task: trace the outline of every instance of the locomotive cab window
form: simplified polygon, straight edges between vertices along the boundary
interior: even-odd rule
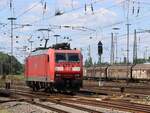
[[[62,62],[66,61],[66,54],[64,53],[56,53],[55,58],[57,63],[58,62]]]
[[[79,54],[75,53],[56,53],[55,56],[56,62],[79,62],[80,61]]]
[[[72,53],[68,53],[67,57],[68,55],[68,61],[71,62],[79,62],[80,61],[79,56],[78,54]]]

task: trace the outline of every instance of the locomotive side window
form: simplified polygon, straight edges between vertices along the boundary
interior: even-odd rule
[[[72,53],[68,53],[67,57],[68,55],[68,61],[71,62],[79,62],[80,61],[79,56],[78,54]]]
[[[56,53],[55,60],[56,58],[56,62],[62,62],[66,61],[66,54],[64,53]]]

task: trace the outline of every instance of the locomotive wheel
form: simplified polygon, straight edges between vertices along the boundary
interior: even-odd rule
[[[36,89],[34,85],[32,88],[33,91],[36,91]]]
[[[38,91],[40,89],[36,86],[33,86],[32,89],[34,91]]]

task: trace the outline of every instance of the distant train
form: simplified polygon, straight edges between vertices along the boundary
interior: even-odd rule
[[[63,44],[58,44],[53,46],[53,47],[45,49],[40,49],[33,51],[29,57],[27,57],[25,65],[25,74],[26,82],[29,87],[33,88],[33,90],[46,89],[50,90],[55,89],[59,91],[66,91],[75,92],[79,90],[82,85],[83,72],[83,68],[82,55],[80,51],[75,49],[70,49],[70,45],[67,43],[61,43]]]
[[[137,64],[135,65],[112,65],[98,66],[86,68],[84,68],[84,77],[85,79],[104,80],[136,80],[134,81],[143,80],[150,80],[150,64]]]

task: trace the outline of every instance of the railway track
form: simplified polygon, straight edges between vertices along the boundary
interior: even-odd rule
[[[44,92],[31,92],[33,91],[29,88],[22,86],[15,86],[14,89],[11,89],[12,95],[13,96],[11,101],[15,101],[12,99],[14,98],[18,101],[23,101],[52,111],[63,113],[63,112],[66,113],[67,111],[49,106],[42,103],[46,102],[50,102],[54,104],[63,106],[74,109],[77,109],[81,111],[92,113],[101,113],[99,110],[91,109],[90,107],[103,108],[110,109],[116,109],[121,111],[125,111],[139,113],[150,113],[150,106],[146,105],[133,103],[126,101],[122,100],[122,101],[109,100],[105,101],[99,101],[95,100],[92,96],[92,94],[101,94],[108,95],[117,94],[121,94],[120,91],[120,87],[92,87],[88,87],[82,90],[80,91],[82,92],[77,93],[77,96],[68,95],[64,94],[54,93],[52,94]],[[148,96],[150,94],[147,94],[142,91],[143,90],[135,89],[135,91],[132,91],[132,88],[128,87],[130,88],[125,89],[125,92],[123,93],[129,93],[132,95],[144,96]],[[39,99],[40,103],[39,102],[35,102],[34,99]],[[86,91],[85,89],[90,89]],[[137,93],[136,90],[139,90]],[[4,103],[6,102],[2,102],[0,103]],[[91,106],[89,107],[85,107],[87,106]],[[144,91],[146,89],[145,87]],[[58,111],[61,110],[63,111]],[[146,92],[148,93],[148,91]],[[18,98],[20,99],[17,99]]]
[[[114,101],[113,102],[111,101],[101,101],[89,100],[91,101],[84,99],[81,99],[73,101],[73,103],[81,104],[85,105],[84,104],[91,106],[90,105],[98,107],[103,107],[108,108],[117,109],[129,112],[140,113],[150,113],[150,106],[141,105],[137,104],[133,104],[133,102],[131,107],[131,103],[118,102]],[[72,101],[65,99],[64,99],[61,101],[70,102]]]
[[[16,102],[16,101],[29,103],[29,104],[43,108],[48,110],[53,111],[60,113],[70,113],[63,110],[59,109],[49,106],[42,104],[36,102],[31,99],[9,99],[11,100],[1,101],[0,100],[1,105],[3,103],[12,102]]]
[[[125,87],[123,92],[121,92],[121,87],[119,88],[112,88],[108,87],[110,88],[104,87],[85,87],[81,90],[86,91],[86,90],[89,91],[94,92],[98,94],[111,95],[117,94],[115,95],[127,94],[133,96],[141,98],[139,97],[143,98],[144,97],[150,96],[150,90],[148,89],[144,89],[144,91],[141,89],[133,89],[129,88],[131,89],[126,88]]]
[[[139,85],[137,86],[133,84],[128,85],[124,84],[119,84],[121,85],[117,84],[115,86],[115,83],[107,83],[109,84],[105,84],[105,85],[100,87],[96,85],[90,84],[84,86],[79,93],[82,95],[83,93],[88,95],[89,94],[95,94],[108,95],[112,95],[116,94],[117,95],[121,95],[122,93],[130,95],[137,97],[145,97],[150,96],[150,87],[145,84],[143,85]],[[31,92],[31,89],[27,87],[23,86],[20,86],[16,85],[18,86],[13,86],[13,88],[22,90],[22,88],[24,89],[25,87],[25,90],[30,90]],[[125,88],[124,89],[123,93],[122,91],[121,93],[121,87]],[[144,92],[143,90],[144,88]]]
[[[92,100],[92,98],[88,98],[88,96],[86,99],[81,96],[62,95],[58,94],[54,95],[52,95],[42,92],[35,92],[37,93],[21,91],[18,90],[16,94],[19,95],[24,96],[31,99],[35,98],[39,98],[40,100],[41,101],[45,100],[44,101],[53,103],[68,107],[76,109],[87,112],[92,113],[101,113],[99,111],[87,108],[84,108],[86,107],[81,105],[86,105],[96,107],[103,107],[109,109],[115,109],[123,111],[133,112],[138,113],[149,113],[150,107],[150,106],[141,104],[137,104],[125,101],[116,101],[112,100],[106,101],[102,101]],[[46,95],[42,98],[41,99],[41,95],[45,95],[44,94]],[[33,104],[35,104],[35,102],[30,102]]]
[[[42,100],[46,100],[46,102],[50,102],[57,105],[59,104],[59,105],[75,109],[87,112],[88,113],[102,113],[102,112],[90,109],[75,105],[67,103],[66,103],[59,101],[58,102],[58,98],[67,98],[73,97],[68,95],[67,96],[67,97],[65,96],[67,95],[59,95],[61,94],[57,95],[58,94],[54,95],[51,95],[51,96],[48,94],[45,95],[43,99],[43,97],[41,99],[41,94],[42,96],[45,94],[41,92],[42,93],[37,93],[39,92],[35,93],[22,91],[18,90],[20,91],[15,92],[15,96],[18,96],[16,95],[20,96],[20,95],[25,97],[25,99],[20,100],[31,104],[36,105],[40,107],[42,107],[50,110],[55,111],[59,113],[69,113],[69,112],[61,110],[61,109],[54,108],[43,104],[40,103],[44,101]],[[41,101],[39,102],[38,103],[33,100],[35,99],[37,98]]]
[[[117,82],[109,81],[101,81],[103,85],[102,86],[102,87],[113,88],[118,88],[123,87],[131,89],[150,89],[149,85],[150,85],[149,81],[148,83],[136,83],[132,82],[134,83],[130,82],[131,83],[125,82],[121,82],[117,81],[119,82],[115,81]],[[82,85],[89,87],[98,87],[99,85],[99,81],[88,80],[84,80],[83,82],[84,84]]]
[[[32,101],[26,100],[27,101],[23,101],[33,105],[43,108],[44,108],[48,110],[53,111],[60,113],[70,113],[64,110],[59,109],[46,105]]]

